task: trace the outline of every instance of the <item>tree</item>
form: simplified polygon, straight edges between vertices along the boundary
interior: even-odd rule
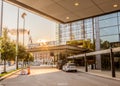
[[[0,41],[1,50],[0,48],[1,56],[2,61],[3,59],[4,64],[4,68],[3,73],[7,72],[6,71],[6,62],[9,61],[14,60],[15,62],[16,50],[16,44],[13,42],[11,42],[9,37],[8,36],[8,32],[7,28],[4,28],[3,31],[3,36],[4,37],[0,38],[1,43]],[[25,61],[33,61],[33,56],[31,54],[27,52],[25,47],[19,44],[18,49],[18,60]]]
[[[24,46],[19,44],[18,47],[18,60],[23,62],[23,64],[24,66],[24,63],[28,63],[34,60],[33,55],[31,53],[27,52],[25,47]]]
[[[101,40],[101,48],[104,49],[109,49],[110,45],[109,41],[104,41],[102,42]]]
[[[6,61],[9,60],[14,60],[15,56],[15,44],[9,41],[11,40],[8,38],[8,32],[7,28],[4,28],[3,31],[3,37],[1,41],[1,58],[4,62],[4,68],[3,72],[6,72]]]
[[[29,63],[30,62],[34,60],[33,55],[31,53],[27,52],[26,53],[25,51],[26,55],[24,59],[24,61]]]
[[[26,55],[26,53],[25,49],[26,51],[25,47],[19,44],[18,47],[18,60],[20,61],[25,59]]]

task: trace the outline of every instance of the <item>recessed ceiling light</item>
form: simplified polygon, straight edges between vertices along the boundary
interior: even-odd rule
[[[119,6],[116,4],[113,5],[114,9],[115,8]]]
[[[78,6],[80,4],[76,2],[76,3],[73,4],[76,6]]]
[[[66,17],[66,19],[71,19],[68,17]]]

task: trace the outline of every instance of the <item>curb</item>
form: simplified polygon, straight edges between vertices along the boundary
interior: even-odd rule
[[[1,81],[13,75],[21,70],[20,68],[19,70],[17,70],[13,72],[2,77],[0,77],[0,81]]]
[[[108,79],[120,81],[120,79],[115,77],[106,76],[98,74],[87,72],[79,70],[77,71],[85,73],[92,75],[97,76]]]

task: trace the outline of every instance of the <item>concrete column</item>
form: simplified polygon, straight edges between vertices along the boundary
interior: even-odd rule
[[[100,33],[99,24],[99,20],[97,16],[95,19],[95,28],[96,34],[95,45],[95,49],[96,51],[100,50]],[[101,69],[101,55],[96,55],[96,69]]]

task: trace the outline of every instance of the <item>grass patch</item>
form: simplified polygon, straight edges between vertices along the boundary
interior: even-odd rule
[[[16,70],[11,70],[11,71],[0,74],[0,77],[2,77],[13,72],[18,71]]]

